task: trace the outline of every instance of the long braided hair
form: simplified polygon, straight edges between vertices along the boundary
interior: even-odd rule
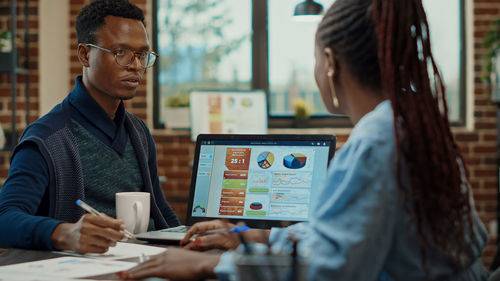
[[[337,0],[329,9],[318,27],[317,38],[319,46],[332,48],[338,58],[344,61],[350,72],[362,84],[384,94],[391,102],[394,114],[394,123],[397,152],[398,185],[405,195],[405,206],[417,226],[423,266],[428,277],[428,269],[426,263],[426,251],[430,249],[438,249],[452,260],[458,269],[471,262],[463,257],[469,256],[472,250],[467,243],[472,232],[471,206],[469,202],[469,193],[462,160],[451,132],[448,117],[448,109],[445,97],[445,87],[431,52],[429,28],[421,0]],[[403,185],[402,174],[403,160],[408,168],[410,179],[408,186]]]

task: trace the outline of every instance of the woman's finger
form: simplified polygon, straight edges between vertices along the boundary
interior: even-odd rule
[[[192,237],[196,234],[202,232],[209,230],[212,230],[217,228],[217,220],[214,221],[200,222],[199,222],[190,227],[183,239],[179,242],[181,246],[186,244],[190,242]]]
[[[148,260],[138,265],[133,268],[126,271],[122,274],[125,279],[140,279],[149,277],[158,276],[162,275],[162,270],[166,265],[165,259],[164,255],[168,254],[165,252],[161,254],[156,256],[155,256]]]

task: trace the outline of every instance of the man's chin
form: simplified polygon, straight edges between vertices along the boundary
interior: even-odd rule
[[[136,91],[128,93],[119,93],[115,94],[115,97],[121,100],[129,100],[135,97],[136,93]]]
[[[130,100],[135,97],[135,94],[131,96],[123,96],[119,98],[122,100]]]

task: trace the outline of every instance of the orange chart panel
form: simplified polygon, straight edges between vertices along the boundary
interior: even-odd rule
[[[222,100],[221,96],[217,95],[218,96],[209,96],[208,99],[209,112],[212,116],[212,114],[220,115],[222,111]]]
[[[209,115],[209,121],[210,133],[216,134],[217,133],[222,133],[222,111],[221,98],[218,94],[217,96],[212,96],[208,97]]]
[[[220,205],[223,206],[238,206],[243,207],[245,202],[245,199],[240,197],[241,198],[231,198],[227,197],[225,198],[221,198]]]
[[[246,194],[246,189],[225,189],[223,188],[221,193],[222,197],[240,197],[244,198]]]
[[[226,179],[247,179],[248,177],[248,171],[234,171],[226,170],[228,171],[224,171],[224,175],[223,178]]]
[[[248,170],[250,162],[250,160],[251,148],[227,148],[226,155],[225,166],[230,170]]]
[[[242,216],[244,208],[242,207],[232,207],[228,206],[228,207],[221,206],[219,212],[220,215],[237,216]]]

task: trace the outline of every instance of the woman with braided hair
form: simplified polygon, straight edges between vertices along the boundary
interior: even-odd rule
[[[348,140],[330,163],[327,181],[314,202],[312,222],[293,225],[285,229],[251,230],[244,234],[247,239],[274,244],[285,243],[286,232],[302,239],[299,244],[300,253],[309,257],[308,280],[486,280],[488,275],[478,258],[487,241],[486,232],[475,211],[464,165],[450,130],[444,85],[431,52],[428,24],[421,0],[337,0],[328,10],[317,29],[315,54],[316,62],[314,75],[326,108],[332,113],[345,113],[355,125]],[[231,271],[233,252],[225,252],[222,256],[170,248],[166,253],[127,272],[127,277],[138,278],[157,276],[172,278],[204,277],[216,274],[224,280]],[[226,227],[227,223],[219,221],[196,223],[190,230],[183,241],[188,249],[202,250],[210,248],[235,248],[239,245],[232,235],[211,235],[199,237],[190,243],[190,238],[197,232]]]

